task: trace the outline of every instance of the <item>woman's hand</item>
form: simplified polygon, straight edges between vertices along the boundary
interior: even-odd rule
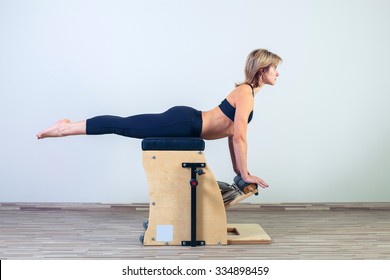
[[[249,174],[245,175],[247,176],[242,176],[243,181],[247,183],[253,183],[258,185],[262,188],[268,188],[269,186],[265,181],[260,178],[256,176],[253,176]]]

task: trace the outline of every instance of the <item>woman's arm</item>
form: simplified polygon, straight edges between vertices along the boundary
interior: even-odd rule
[[[232,138],[232,142],[234,150],[234,155],[236,166],[243,180],[247,179],[249,173],[247,167],[247,133],[248,117],[253,108],[254,103],[254,99],[250,92],[248,91],[246,87],[242,87],[237,89],[240,91],[236,93],[235,104],[236,111],[235,115],[234,124],[234,132]]]
[[[233,168],[234,172],[238,175],[240,175],[240,171],[237,167],[236,159],[234,151],[233,137],[231,136],[228,137],[228,142],[230,154]]]
[[[241,98],[237,98],[235,103],[236,111],[234,122],[234,132],[232,137],[232,141],[234,150],[234,155],[236,166],[243,180],[248,183],[254,183],[259,185],[264,188],[268,187],[267,183],[261,179],[255,176],[250,175],[247,166],[247,131],[248,119],[249,115],[253,108],[254,103],[254,99],[249,91],[243,91],[239,94]]]

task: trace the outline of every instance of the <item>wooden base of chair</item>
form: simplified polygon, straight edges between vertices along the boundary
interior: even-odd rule
[[[256,193],[257,189],[236,198],[227,205],[224,205],[222,196],[219,187],[202,151],[174,151],[148,150],[143,152],[143,162],[148,181],[150,202],[149,219],[144,225],[146,232],[139,238],[143,245],[169,245],[188,246],[188,241],[194,242],[192,231],[196,232],[197,246],[210,245],[249,244],[267,244],[272,241],[259,225],[227,225],[226,213],[225,209]],[[191,200],[192,195],[190,183],[191,175],[191,169],[182,167],[182,163],[205,163],[203,170],[204,174],[197,176],[199,184],[196,188],[196,230],[192,230],[191,225]]]
[[[227,230],[228,234],[227,239],[227,245],[242,244],[268,244],[272,243],[270,236],[264,231],[260,225],[256,224],[228,224]]]
[[[254,244],[272,244],[272,239],[264,230],[259,224],[227,224],[227,245]],[[258,193],[258,189],[252,189],[251,191],[245,194],[239,196],[235,198],[231,201],[225,204],[226,209],[233,206],[233,205],[237,204],[243,200],[249,198],[249,197]]]

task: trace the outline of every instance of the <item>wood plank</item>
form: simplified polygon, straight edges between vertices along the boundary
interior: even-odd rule
[[[255,244],[271,244],[272,242],[271,238],[264,230],[259,224],[229,224],[227,229],[228,233],[234,233],[232,234],[228,234],[228,245],[232,245]]]
[[[259,192],[258,191],[256,188],[255,190],[251,191],[246,194],[240,195],[236,197],[231,201],[225,204],[225,207],[226,209],[232,206],[237,204],[246,199]]]

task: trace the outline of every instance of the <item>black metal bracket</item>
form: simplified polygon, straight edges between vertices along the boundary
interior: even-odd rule
[[[200,168],[203,168],[207,165],[204,163],[182,163],[182,167],[185,168],[191,168],[191,177],[190,181],[191,191],[191,241],[182,241],[182,246],[192,246],[190,247],[202,246],[206,245],[205,241],[197,241],[196,238],[196,208],[197,204],[196,199],[196,188],[198,185],[198,181],[196,178],[197,175],[203,175],[204,173],[202,169]]]

